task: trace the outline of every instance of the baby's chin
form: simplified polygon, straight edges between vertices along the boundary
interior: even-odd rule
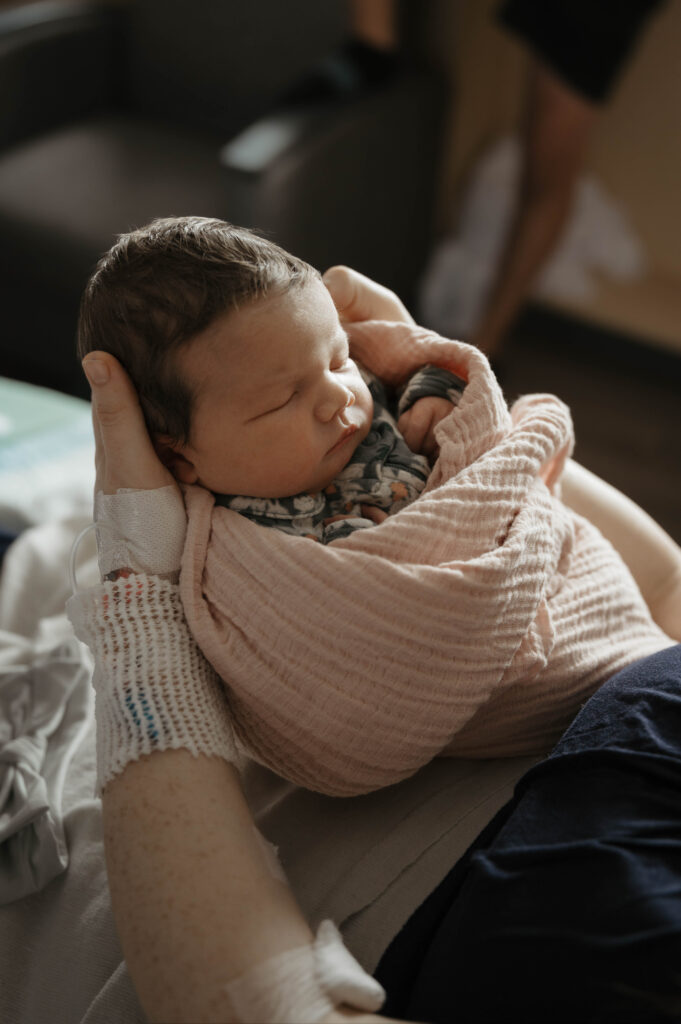
[[[350,463],[359,447],[368,435],[371,426],[371,422],[368,425],[360,427],[351,435],[343,446],[335,453],[331,457],[333,464],[333,468],[329,474],[329,478],[321,489],[330,485],[343,471]]]

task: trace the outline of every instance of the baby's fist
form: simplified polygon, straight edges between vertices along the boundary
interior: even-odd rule
[[[434,436],[434,430],[438,423],[450,413],[453,407],[452,403],[444,397],[426,396],[416,401],[398,420],[398,427],[410,449],[414,452],[433,459],[437,454],[438,448]]]

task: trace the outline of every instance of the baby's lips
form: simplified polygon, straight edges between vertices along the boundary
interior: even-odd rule
[[[357,425],[347,426],[341,435],[331,447],[326,454],[330,454],[338,448],[348,439],[357,432],[358,428],[359,429]]]

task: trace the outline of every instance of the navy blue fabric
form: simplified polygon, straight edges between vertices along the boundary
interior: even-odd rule
[[[588,701],[550,756],[521,778],[511,801],[495,818],[463,858],[412,917],[385,953],[375,974],[390,994],[383,1013],[407,1019],[461,1024],[629,1022],[681,1020],[681,645],[636,663],[612,678]]]

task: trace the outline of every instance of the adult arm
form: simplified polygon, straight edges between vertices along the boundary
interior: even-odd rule
[[[634,577],[655,621],[671,637],[681,642],[681,549],[654,520],[629,498],[591,472],[569,459],[561,479],[562,497],[566,504],[597,526],[618,551]]]
[[[288,951],[311,948],[312,934],[281,874],[272,871],[264,843],[254,827],[234,765],[219,757],[194,755],[183,749],[156,751],[127,765],[107,781],[102,793],[105,850],[114,917],[129,970],[143,1007],[152,1021],[229,1021],[243,1019],[235,1010],[233,982]],[[114,358],[103,356],[95,363],[91,355],[86,361],[93,390],[93,416],[97,446],[97,485],[109,494],[121,487],[153,489],[167,486],[172,479],[154,455],[131,384]],[[341,1006],[322,1017],[325,1021],[380,1020],[374,1016]],[[102,379],[98,382],[92,371],[99,368]]]
[[[516,208],[510,231],[487,302],[485,313],[471,341],[489,355],[494,355],[501,347],[504,335],[526,298],[539,271],[557,242],[570,211],[574,191],[597,109],[595,105],[568,87],[537,59],[531,59],[522,138],[523,150],[521,176]]]

